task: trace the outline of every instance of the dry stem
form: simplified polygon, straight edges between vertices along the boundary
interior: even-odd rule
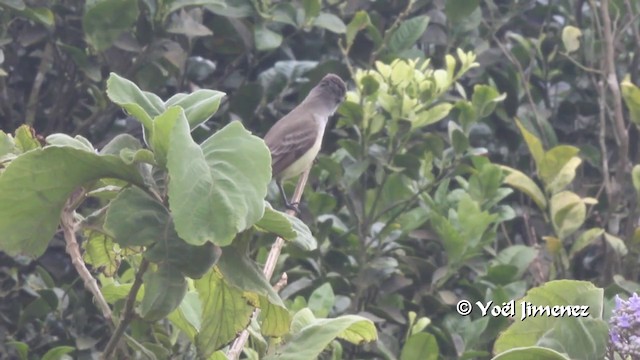
[[[69,255],[74,266],[79,275],[83,280],[85,286],[93,295],[97,305],[100,309],[109,326],[113,328],[112,314],[110,308],[101,292],[96,280],[91,274],[84,263],[76,237],[77,223],[75,220],[75,210],[85,196],[84,188],[74,192],[67,201],[61,213],[61,225],[66,243],[66,250]]]
[[[272,276],[285,240],[278,236],[271,248],[263,270],[263,273],[268,280],[270,280]],[[227,357],[231,360],[237,360],[250,334],[246,328],[236,339],[231,346],[227,353]],[[300,201],[304,188],[307,182],[310,169],[308,169],[300,176],[291,202],[296,203]],[[274,287],[278,291],[286,282],[286,274],[283,274],[283,276]],[[259,314],[259,309],[255,309],[253,316],[253,320],[257,318]],[[295,216],[295,211],[291,210],[286,210],[289,215]]]

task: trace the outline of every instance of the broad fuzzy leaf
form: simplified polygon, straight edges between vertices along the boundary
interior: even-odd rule
[[[99,155],[95,153],[68,147],[50,147],[33,150],[20,156],[11,162],[0,176],[0,215],[0,234],[4,234],[0,240],[0,250],[13,255],[21,253],[36,257],[42,254],[57,228],[61,209],[72,191],[88,182],[102,178],[118,178],[142,186],[143,182],[135,166],[126,165],[120,158],[112,155]]]
[[[167,167],[170,175],[169,190],[169,203],[177,232],[183,240],[194,245],[201,245],[208,241],[223,247],[231,243],[236,234],[253,226],[264,215],[264,200],[271,177],[270,152],[262,140],[252,135],[238,122],[233,122],[212,136],[199,146],[192,140],[188,123],[182,118],[177,121],[171,133]]]

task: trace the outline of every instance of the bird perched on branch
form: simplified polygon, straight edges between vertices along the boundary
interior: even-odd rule
[[[304,100],[290,112],[274,124],[264,137],[264,141],[270,150],[272,159],[272,175],[278,186],[286,207],[298,211],[297,204],[289,202],[282,186],[282,181],[298,176],[311,166],[320,149],[326,125],[330,116],[332,116],[345,97],[346,91],[346,85],[340,77],[334,74],[328,74],[312,89]]]

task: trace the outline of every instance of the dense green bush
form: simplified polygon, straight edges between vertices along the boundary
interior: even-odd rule
[[[640,291],[640,233],[637,226],[640,174],[637,126],[640,122],[639,4],[631,0],[600,1],[394,1],[144,0],[50,1],[0,0],[0,305],[0,357],[21,358],[202,358],[221,359],[239,356],[236,338],[248,325],[248,341],[241,355],[247,358],[418,359],[634,359],[624,315],[640,311],[634,300],[613,300]],[[347,98],[332,121],[304,192],[299,219],[277,210],[282,207],[270,179],[269,152],[259,136],[306,95],[326,72],[337,73],[349,83]],[[286,240],[272,279],[261,272],[276,234]],[[535,305],[577,310],[574,316],[522,316]],[[500,316],[481,316],[495,305],[502,307]],[[468,300],[472,314],[461,315]]]

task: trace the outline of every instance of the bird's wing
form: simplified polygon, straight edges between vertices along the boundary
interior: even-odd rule
[[[293,112],[276,123],[270,131],[266,134],[264,139],[266,144],[270,150],[272,158],[272,175],[277,178],[279,174],[312,148],[318,137],[319,128],[315,121],[311,118],[307,119],[294,119],[294,121],[283,121],[286,117],[299,115]],[[309,114],[301,114],[301,116],[309,116]]]

